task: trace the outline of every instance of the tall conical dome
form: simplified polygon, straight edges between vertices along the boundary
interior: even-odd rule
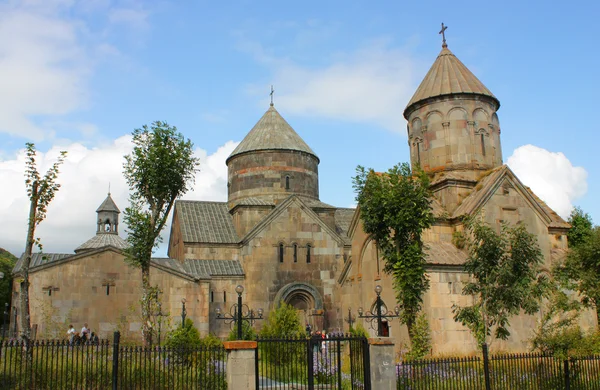
[[[272,104],[265,113],[227,159],[226,163],[228,167],[228,200],[231,208],[242,202],[254,204],[274,204],[292,194],[300,195],[318,199],[318,169],[319,159],[313,151],[285,120]]]
[[[446,43],[405,109],[404,116],[408,122],[408,133],[412,165],[418,165],[427,172],[433,173],[443,171],[459,170],[468,171],[466,175],[476,177],[476,171],[490,169],[502,164],[499,121],[496,112],[500,106],[500,102],[491,92],[447,47]]]

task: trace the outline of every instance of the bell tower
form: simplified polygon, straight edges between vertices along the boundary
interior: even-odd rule
[[[404,116],[408,123],[408,137],[412,167],[417,165],[430,174],[446,171],[461,171],[460,175],[474,179],[478,177],[479,173],[502,165],[502,154],[500,140],[500,128],[497,112],[501,103],[490,91],[448,48],[445,37],[446,27],[442,24],[443,43],[441,51],[404,111]]]
[[[473,188],[484,173],[503,164],[500,137],[500,126],[497,113],[501,103],[484,84],[448,49],[445,36],[446,27],[442,23],[442,49],[428,72],[404,110],[404,116],[408,123],[407,127],[411,164],[413,168],[418,166],[432,177],[432,191],[448,212],[453,212]]]
[[[118,235],[118,223],[120,211],[116,205],[109,192],[106,199],[102,203],[96,211],[98,216],[97,227],[97,234],[111,234]]]

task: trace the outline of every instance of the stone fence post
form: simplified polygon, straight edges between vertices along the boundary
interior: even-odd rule
[[[394,345],[389,338],[381,337],[383,338],[369,338],[370,360],[371,389],[396,389],[396,373],[395,364]]]
[[[257,341],[226,341],[223,343],[227,353],[226,370],[226,377],[228,389],[243,390],[255,390],[256,386],[255,356],[257,345]]]

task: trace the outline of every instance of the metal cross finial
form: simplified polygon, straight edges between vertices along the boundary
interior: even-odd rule
[[[111,192],[110,189],[110,181],[108,184],[108,194],[110,197]]]
[[[270,106],[274,106],[273,100],[274,90],[273,85],[271,85],[270,98]]]
[[[444,23],[442,23],[441,26],[442,27],[440,32],[439,33],[440,35],[441,33],[443,38],[443,42],[442,46],[443,48],[447,48],[446,40],[445,35],[445,31],[448,27],[449,26],[444,26]]]

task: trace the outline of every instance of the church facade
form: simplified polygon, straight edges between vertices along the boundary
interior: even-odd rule
[[[180,200],[175,204],[168,244],[168,258],[152,260],[151,281],[163,291],[160,318],[172,326],[179,322],[184,298],[187,314],[204,335],[209,332],[224,337],[231,331],[229,325],[217,319],[217,311],[228,312],[237,298],[235,286],[244,285],[243,300],[254,310],[263,309],[266,314],[282,301],[294,305],[304,322],[316,329],[347,331],[349,318],[355,322],[359,306],[366,311],[372,309],[375,299],[375,285],[383,286],[382,296],[388,308],[395,306],[391,279],[384,273],[377,246],[362,230],[359,210],[335,207],[320,201],[319,194],[318,157],[272,105],[228,158],[227,202]],[[523,223],[535,235],[544,254],[546,268],[567,249],[566,234],[570,226],[527,188],[502,161],[501,128],[497,113],[501,103],[444,44],[442,50],[405,109],[411,165],[418,165],[431,176],[434,196],[432,207],[437,222],[425,233],[431,287],[425,296],[423,309],[430,322],[434,353],[469,353],[476,349],[475,340],[467,329],[454,322],[451,308],[454,303],[465,304],[472,298],[461,295],[463,284],[468,278],[461,267],[467,257],[465,249],[456,247],[452,240],[463,231],[462,217],[477,214],[491,225]],[[60,317],[74,323],[87,322],[104,337],[117,328],[139,338],[140,271],[125,265],[123,251],[125,243],[118,235],[118,209],[109,195],[98,210],[97,234],[70,254],[35,254],[31,270],[32,321],[40,335],[50,332],[50,324]],[[498,344],[498,349],[524,351],[538,317],[525,315],[512,319],[511,339]],[[386,324],[386,330],[399,346],[408,340],[406,329],[395,320]],[[19,262],[16,267],[15,298],[19,293]],[[374,335],[375,331],[365,322],[365,326]]]

